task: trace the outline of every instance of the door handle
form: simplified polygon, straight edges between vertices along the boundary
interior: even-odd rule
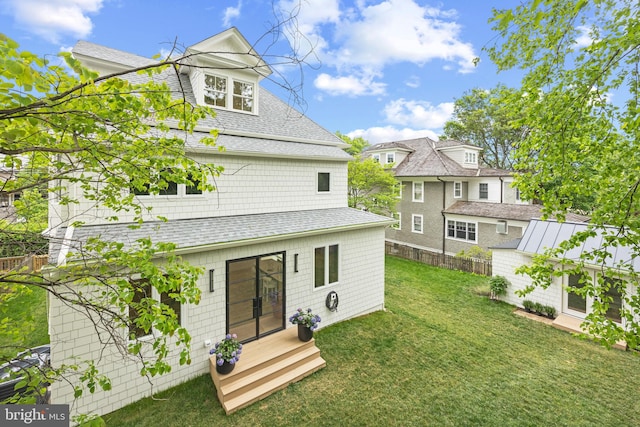
[[[262,316],[262,312],[263,308],[262,309],[263,303],[262,305],[263,299],[262,297],[258,297],[258,316]]]

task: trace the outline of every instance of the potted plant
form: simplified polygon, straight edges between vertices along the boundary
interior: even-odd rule
[[[229,374],[234,368],[236,363],[237,363],[242,352],[242,344],[237,341],[237,334],[227,334],[224,339],[216,343],[214,348],[210,350],[210,354],[216,356],[216,371],[221,374]]]
[[[299,307],[294,314],[288,320],[293,324],[298,325],[298,338],[302,341],[309,341],[313,336],[313,331],[318,328],[318,325],[321,320],[320,316],[313,314],[311,307],[304,311]]]
[[[543,316],[544,314],[544,305],[538,302],[535,302],[534,305],[533,309],[538,315]]]
[[[491,300],[497,300],[499,296],[506,295],[507,291],[506,290],[510,283],[506,277],[502,276],[494,276],[490,279],[489,284],[491,292]]]
[[[534,302],[530,300],[524,300],[522,304],[524,309],[527,313],[530,313],[534,308]]]
[[[555,318],[556,312],[556,308],[552,306],[545,306],[544,309],[545,312],[547,317],[551,319]]]

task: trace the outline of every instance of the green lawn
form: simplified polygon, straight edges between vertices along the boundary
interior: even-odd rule
[[[0,306],[0,319],[6,319],[0,327],[0,362],[9,359],[27,348],[49,343],[47,323],[46,290],[34,287],[10,299]]]
[[[158,395],[161,400],[145,399],[104,417],[108,426],[239,426],[278,426],[282,425],[329,426],[492,425],[531,425],[628,426],[637,425],[640,408],[640,358],[634,353],[606,349],[547,326],[512,314],[513,307],[491,301],[477,292],[485,288],[487,278],[432,267],[390,257],[387,261],[386,311],[327,327],[316,333],[317,343],[327,363],[326,368],[298,383],[230,416],[226,416],[217,400],[211,378],[206,375]]]

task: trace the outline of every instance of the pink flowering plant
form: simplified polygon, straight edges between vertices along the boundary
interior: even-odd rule
[[[221,367],[225,361],[231,364],[235,364],[239,359],[240,355],[242,352],[242,344],[238,342],[236,334],[227,334],[224,339],[216,343],[214,348],[209,351],[211,355],[216,355],[216,364]]]
[[[317,329],[319,324],[321,320],[320,316],[316,314],[312,314],[312,309],[308,308],[305,312],[299,307],[294,314],[288,319],[292,324],[296,324],[305,326],[313,330]]]

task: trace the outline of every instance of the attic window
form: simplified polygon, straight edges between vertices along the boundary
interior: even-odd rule
[[[253,84],[244,82],[234,81],[233,84],[233,109],[243,111],[249,112],[253,112],[253,108],[254,88]]]
[[[477,153],[475,152],[469,151],[465,151],[465,163],[470,164],[477,164]]]
[[[227,87],[227,79],[223,77],[211,75],[205,75],[205,91],[204,100],[205,104],[220,107],[226,107]]]

